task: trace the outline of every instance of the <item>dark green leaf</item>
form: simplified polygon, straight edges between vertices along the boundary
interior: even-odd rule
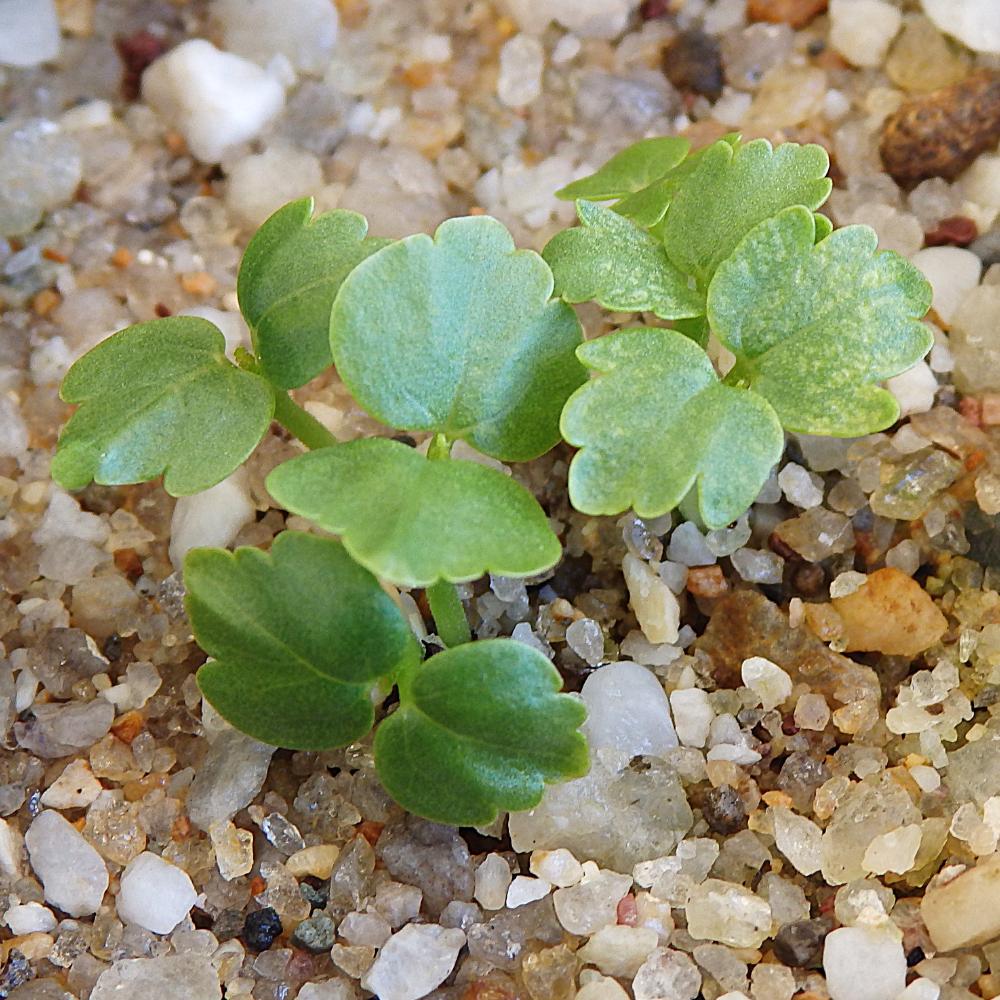
[[[577,208],[582,225],[558,233],[544,249],[543,256],[553,270],[557,294],[572,303],[594,300],[606,308],[626,312],[649,311],[667,320],[699,316],[704,312],[704,296],[690,287],[687,278],[672,264],[658,241],[630,220],[612,210],[587,201],[578,201]]]
[[[220,331],[206,320],[192,317],[172,317],[130,327],[111,336],[74,363],[62,383],[61,399],[81,406],[62,431],[51,474],[65,489],[80,489],[92,480],[105,485],[139,483],[164,474],[164,487],[171,495],[178,496],[204,491],[229,475],[247,458],[267,431],[274,408],[274,394],[264,379],[236,368],[225,358],[225,341]]]
[[[829,157],[821,146],[784,143],[773,150],[768,140],[758,139],[737,147],[723,139],[702,151],[697,165],[674,196],[662,229],[664,244],[671,260],[683,273],[695,275],[701,287],[706,287],[719,264],[732,254],[740,240],[755,226],[788,206],[799,205],[815,210],[827,199],[832,183],[825,175],[829,166]]]
[[[338,372],[360,404],[382,422],[401,429],[438,432],[452,439],[464,439],[482,452],[507,461],[523,461],[541,455],[558,441],[558,416],[565,399],[587,377],[573,354],[582,337],[576,315],[562,302],[551,301],[552,275],[537,253],[516,250],[509,232],[489,216],[451,219],[440,226],[433,239],[423,234],[409,237],[379,252],[350,274],[335,302],[331,322],[331,341]]]
[[[736,377],[769,400],[786,429],[813,434],[859,436],[884,428],[897,420],[899,409],[895,397],[875,384],[907,370],[931,348],[933,340],[930,328],[919,321],[931,304],[931,287],[916,268],[894,252],[877,252],[876,232],[862,225],[839,229],[817,243],[815,217],[805,208],[793,207],[758,225],[719,268],[708,292],[711,328],[737,357]]]
[[[631,508],[641,517],[656,517],[675,507],[696,483],[700,513],[705,524],[715,529],[733,521],[749,507],[783,449],[783,434],[776,415],[766,401],[753,393],[721,384],[705,352],[680,332],[653,328],[633,328],[586,343],[578,350],[581,360],[600,374],[572,396],[563,413],[562,428],[565,439],[581,449],[571,463],[569,485],[573,506],[587,514],[615,514]]]
[[[679,137],[644,139],[617,153],[595,173],[572,183],[556,192],[556,197],[566,200],[586,199],[592,201],[600,201],[618,198],[640,191],[663,177],[684,160],[690,147],[689,140]]]
[[[367,221],[355,212],[337,210],[313,218],[313,199],[303,198],[282,207],[263,224],[249,243],[241,264],[237,287],[240,306],[251,329],[255,349],[264,373],[278,388],[289,389],[303,385],[332,364],[329,342],[329,319],[333,302],[343,280],[360,262],[392,241],[366,237]]]
[[[538,804],[546,783],[579,777],[588,770],[587,742],[578,730],[587,712],[579,699],[557,693],[562,685],[561,676],[542,654],[514,640],[499,639],[471,643],[443,652],[400,678],[400,708],[380,725],[375,738],[376,765],[382,782],[394,799],[411,811],[442,823],[463,826],[482,826],[492,822],[500,811],[529,809]]]
[[[355,559],[380,577],[401,585],[426,586],[442,578],[455,582],[476,579],[487,571],[506,576],[528,576],[552,566],[560,557],[561,547],[537,501],[523,487],[499,471],[472,462],[448,459],[432,461],[401,443],[382,438],[354,441],[299,456],[273,470],[266,483],[272,496],[287,509],[312,520],[327,530],[342,536],[344,545]]]
[[[345,745],[364,736],[374,724],[373,694],[381,687],[384,695],[395,672],[419,662],[420,649],[403,614],[370,573],[352,561],[338,541],[286,531],[278,536],[269,555],[256,548],[191,550],[185,562],[186,608],[200,646],[215,659],[198,670],[198,682],[204,696],[225,719],[242,731],[266,743],[293,749],[320,749]]]

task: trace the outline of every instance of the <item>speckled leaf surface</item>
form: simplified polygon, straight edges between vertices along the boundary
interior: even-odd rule
[[[789,206],[801,205],[814,211],[829,197],[832,185],[826,174],[829,167],[829,156],[821,146],[784,143],[775,149],[764,138],[736,146],[722,139],[701,152],[697,166],[675,195],[662,227],[662,235],[668,256],[677,268],[696,277],[701,287],[706,287],[719,264],[731,254],[742,239],[753,227]]]
[[[61,385],[61,399],[80,406],[62,432],[52,466],[52,476],[68,490],[81,489],[92,480],[105,485],[140,483],[164,474],[164,489],[174,496],[193,494],[211,487],[233,472],[252,452],[268,428],[274,408],[274,394],[266,380],[237,368],[226,359],[224,336],[214,325],[198,317],[172,317],[126,328],[103,341],[73,364]]]
[[[508,576],[525,576],[547,569],[559,559],[562,550],[540,506],[527,490],[497,470],[465,460],[429,460],[407,445],[384,438],[353,441],[296,457],[275,469],[268,477],[267,488],[278,503],[341,536],[350,555],[377,575],[400,585],[426,586],[442,578],[453,582],[473,580],[487,572]]]
[[[672,264],[659,241],[630,220],[612,210],[587,201],[578,201],[577,208],[581,226],[559,232],[544,249],[543,255],[554,273],[556,292],[568,302],[576,303],[593,300],[608,309],[627,312],[649,311],[665,319],[678,319],[699,316],[704,312],[704,297],[691,287],[685,275]]]
[[[817,243],[814,215],[805,209],[793,206],[755,228],[719,268],[708,292],[708,314],[713,331],[737,357],[738,378],[769,400],[787,429],[813,434],[859,436],[886,427],[898,419],[899,407],[893,395],[875,384],[910,368],[932,347],[931,329],[919,321],[931,304],[931,287],[916,268],[893,251],[877,251],[877,235],[866,226],[851,226],[835,231]]]
[[[721,384],[705,352],[680,332],[650,328],[633,328],[586,343],[578,352],[582,360],[599,374],[573,395],[563,412],[562,429],[566,440],[580,448],[570,467],[569,486],[573,506],[588,514],[614,514],[632,508],[642,517],[656,517],[674,508],[696,484],[700,514],[708,527],[721,527],[738,517],[753,501],[783,449],[783,434],[777,417],[768,402],[748,391]]]
[[[354,212],[339,210],[313,217],[313,199],[303,198],[285,205],[264,222],[249,243],[241,263],[237,286],[239,305],[251,329],[252,339],[263,371],[278,388],[289,389],[303,385],[332,364],[329,342],[329,321],[332,305],[343,280],[360,262],[392,241],[367,237],[366,218]]]
[[[406,430],[432,431],[466,441],[482,452],[505,461],[524,461],[546,452],[558,441],[558,418],[564,401],[587,376],[573,353],[583,336],[575,314],[565,303],[552,300],[553,280],[547,264],[533,251],[516,250],[511,235],[499,222],[486,216],[447,220],[433,236],[414,235],[389,246],[359,266],[344,283],[334,305],[329,332],[339,374],[363,408],[386,424]]]
[[[373,690],[388,686],[397,671],[420,661],[420,649],[404,616],[373,575],[353,561],[337,541],[288,530],[278,536],[269,554],[255,548],[191,550],[185,562],[186,607],[198,643],[213,658],[197,674],[199,688],[213,707],[231,724],[262,742],[293,749],[319,749],[345,745],[364,736],[374,724]]]
[[[601,201],[624,197],[640,191],[664,177],[686,158],[691,142],[678,136],[642,139],[616,154],[593,174],[575,181],[556,192],[556,197],[567,200],[586,199],[592,201]]]
[[[539,802],[546,783],[578,777],[587,772],[588,756],[585,739],[579,730],[587,711],[579,699],[558,693],[562,683],[559,673],[539,651],[513,640],[496,639],[463,645],[439,654],[400,677],[400,707],[379,726],[374,745],[377,769],[388,792],[406,809],[439,822],[462,826],[481,826],[492,822],[500,811],[530,809]]]

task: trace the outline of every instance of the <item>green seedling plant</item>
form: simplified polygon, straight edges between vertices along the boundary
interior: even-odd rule
[[[588,768],[582,701],[561,691],[561,676],[542,653],[513,639],[474,640],[457,587],[485,574],[530,578],[555,566],[561,546],[536,498],[500,467],[540,457],[563,439],[579,448],[570,466],[570,499],[584,513],[658,516],[680,504],[712,528],[734,521],[752,502],[783,449],[783,429],[851,436],[889,426],[899,415],[894,398],[877,384],[915,363],[930,348],[928,284],[905,259],[877,251],[873,231],[856,225],[836,232],[818,209],[831,191],[821,147],[727,138],[695,152],[680,138],[644,139],[558,194],[576,200],[580,225],[556,235],[541,255],[519,249],[501,222],[486,216],[450,219],[435,232],[394,241],[369,237],[364,217],[342,209],[316,216],[309,198],[288,204],[265,222],[246,248],[236,288],[253,346],[228,359],[222,332],[202,318],[168,317],[121,330],[76,361],[63,380],[62,399],[78,406],[61,434],[51,473],[66,489],[136,483],[162,476],[166,492],[180,497],[216,486],[248,458],[276,420],[305,448],[268,474],[267,489],[281,507],[312,522],[316,532],[283,531],[269,548],[195,549],[185,559],[186,606],[194,636],[209,658],[197,675],[205,699],[231,724],[264,743],[319,751],[373,737],[374,760],[385,789],[405,808],[441,822],[477,826],[538,803],[547,783],[581,776]],[[384,435],[340,442],[290,394],[332,366],[359,405],[387,429]],[[624,329],[585,343],[572,304],[587,301],[666,323]],[[395,589],[423,589],[441,646],[417,641]],[[721,377],[706,349],[716,342],[730,352],[732,367]],[[487,458],[477,462],[452,454],[459,441]]]

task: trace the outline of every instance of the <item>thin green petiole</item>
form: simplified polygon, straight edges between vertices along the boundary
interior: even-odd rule
[[[466,643],[471,640],[471,633],[465,611],[454,584],[444,580],[440,580],[427,587],[425,591],[438,635],[448,648]]]

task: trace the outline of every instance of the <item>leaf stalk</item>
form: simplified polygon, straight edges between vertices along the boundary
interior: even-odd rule
[[[425,591],[438,635],[448,648],[460,645],[471,641],[471,633],[465,611],[454,583],[441,579],[427,587]]]

